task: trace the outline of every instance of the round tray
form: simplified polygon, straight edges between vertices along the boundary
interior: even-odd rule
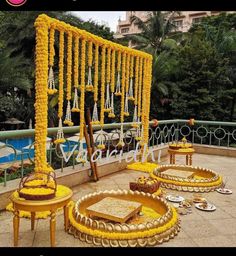
[[[163,199],[157,196],[136,191],[126,190],[119,190],[115,191],[106,191],[90,194],[85,196],[76,202],[74,206],[69,209],[69,219],[70,225],[69,232],[82,241],[96,245],[94,246],[113,247],[135,247],[153,246],[167,241],[176,235],[180,229],[178,216],[176,210],[172,207]],[[153,221],[144,222],[139,224],[119,223],[113,221],[97,219],[92,218],[86,215],[86,209],[90,206],[107,197],[111,197],[125,200],[138,202],[142,204],[142,206],[151,208],[160,214],[160,217],[151,219]]]
[[[195,206],[197,209],[204,211],[211,212],[216,210],[216,209],[215,205],[209,204],[207,204],[207,208],[203,208],[202,205],[202,203],[196,203]]]
[[[158,167],[149,175],[153,178],[161,182],[161,187],[163,187],[180,191],[197,192],[208,192],[213,191],[222,186],[222,177],[220,176],[212,170],[209,169],[196,166],[197,167],[185,165],[162,165]],[[193,177],[185,178],[169,175],[162,173],[165,171],[170,169],[177,169],[181,171],[186,171],[195,173],[194,174],[194,175],[204,177],[201,179],[197,179]]]
[[[216,189],[217,192],[222,194],[229,195],[233,193],[230,189],[223,188],[220,188]]]

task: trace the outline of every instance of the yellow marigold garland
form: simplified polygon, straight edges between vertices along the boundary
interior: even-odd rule
[[[110,93],[110,87],[111,71],[111,48],[108,48],[107,51],[107,61],[106,78],[106,94],[105,92],[106,96],[104,112],[108,112],[108,114],[111,110]]]
[[[114,99],[115,83],[115,60],[116,54],[115,49],[113,49],[112,54],[111,71],[111,110],[108,116],[110,118],[115,118],[114,107]]]
[[[72,32],[70,31],[68,32],[67,43],[67,72],[66,76],[67,80],[67,95],[66,93],[67,104],[66,117],[64,123],[65,124],[70,125],[68,126],[73,126],[73,123],[71,119],[71,108],[70,104],[71,96],[71,89],[72,71]]]
[[[80,37],[76,36],[74,42],[74,94],[73,109],[72,107],[71,112],[80,112],[78,98],[78,90],[79,82],[78,84],[79,78],[79,38]]]
[[[81,51],[81,84],[80,91],[81,89],[80,104],[80,142],[81,142],[84,136],[84,113],[85,95],[85,71],[86,55],[85,57],[86,49],[86,40],[84,39],[82,40]]]
[[[98,119],[98,111],[97,107],[98,95],[98,77],[99,57],[99,46],[97,43],[95,46],[95,60],[94,80],[94,106],[92,120],[92,124],[96,124],[94,125],[100,124],[100,121]]]
[[[53,94],[57,93],[57,89],[55,88],[54,75],[53,73],[54,59],[55,54],[54,43],[55,29],[53,25],[50,29],[49,34],[49,72],[48,85],[49,83],[48,93],[49,95],[53,95]]]
[[[65,141],[63,130],[62,120],[63,112],[63,101],[64,93],[64,32],[65,31],[61,30],[59,36],[59,86],[58,105],[58,114],[59,122],[58,126],[57,137],[55,141],[53,142],[56,144],[64,143]]]
[[[95,51],[95,66],[94,81],[94,101],[97,102],[98,100],[98,74],[99,58],[99,46],[100,45],[96,44]]]
[[[134,106],[135,104],[134,108],[133,121],[132,127],[134,128],[138,128],[138,123],[137,125],[138,119],[138,106],[137,108],[138,100],[138,93],[139,77],[139,62],[140,58],[138,57],[136,57],[135,68],[135,79],[134,96]]]
[[[48,120],[47,116],[48,108],[47,80],[48,76],[48,25],[45,21],[43,16],[38,17],[35,23],[36,31],[36,60],[35,58],[36,64],[36,70],[35,74],[36,78],[35,85],[36,90],[35,114],[35,159],[34,157],[35,165],[35,172],[48,172],[47,166],[46,149],[47,128]]]
[[[122,57],[123,57],[122,60],[122,77],[121,86],[122,84],[121,93],[122,93],[121,98],[121,107],[120,120],[122,124],[124,121],[124,110],[125,98],[125,94],[126,78],[126,54],[127,53],[123,52]]]
[[[120,96],[122,95],[120,85],[120,80],[121,64],[121,51],[118,51],[117,64],[117,76],[116,89],[115,94],[116,96]]]
[[[94,88],[92,84],[92,72],[91,74],[93,55],[93,42],[91,41],[89,41],[88,46],[88,82],[86,86],[86,91],[91,92],[92,92]]]
[[[127,165],[127,169],[133,170],[146,172],[149,173],[153,172],[158,166],[159,168],[159,165],[158,164],[145,162],[145,163],[140,162],[137,162]]]
[[[130,79],[129,90],[129,94],[128,99],[132,101],[136,100],[135,99],[133,95],[133,77],[134,61],[134,56],[131,56],[130,63],[130,67],[129,65],[130,69]]]
[[[130,56],[128,53],[126,60],[126,70],[125,85],[125,101],[124,112],[124,116],[128,117],[129,115],[129,105],[128,100],[129,94],[128,96],[129,90],[129,79],[130,63]]]
[[[101,103],[100,118],[100,122],[102,128],[104,124],[104,114],[105,98],[105,62],[106,48],[103,44],[102,49],[102,55],[101,72]]]

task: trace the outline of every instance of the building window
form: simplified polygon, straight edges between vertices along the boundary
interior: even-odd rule
[[[175,20],[177,21],[173,21],[173,24],[178,28],[182,28],[183,26],[183,20]]]
[[[129,28],[122,28],[121,31],[121,33],[128,33],[129,32]]]
[[[201,22],[203,17],[199,17],[201,18],[193,18],[192,21],[193,24],[196,24]]]

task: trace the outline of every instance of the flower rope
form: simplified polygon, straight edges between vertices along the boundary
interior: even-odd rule
[[[110,82],[111,74],[110,70],[111,71],[110,67],[111,63],[111,50],[112,49],[108,48],[107,53],[107,62],[106,79],[106,96],[105,107],[104,111],[106,112],[110,112],[111,110],[110,93]]]
[[[49,67],[48,84],[48,94],[51,95],[56,94],[58,90],[55,87],[54,75],[53,71],[54,59],[55,54],[54,43],[55,29],[53,25],[50,29],[49,36]]]
[[[62,30],[60,31],[59,40],[59,86],[58,105],[58,114],[59,122],[58,126],[57,137],[55,141],[53,142],[56,144],[64,143],[65,141],[63,130],[62,118],[63,114],[63,109],[64,85],[64,31]]]
[[[124,116],[128,117],[129,115],[129,104],[128,100],[129,94],[128,96],[129,92],[129,79],[130,63],[130,56],[128,53],[127,57],[126,68],[126,79],[125,84],[126,82],[125,91],[125,103],[124,112]]]
[[[133,74],[134,60],[134,56],[131,56],[130,71],[130,82],[129,87],[128,98],[129,100],[134,101],[135,99],[133,93]]]
[[[115,118],[114,107],[114,98],[115,82],[115,59],[116,53],[115,55],[115,51],[113,48],[112,55],[111,72],[111,110],[108,116],[110,118]]]
[[[93,89],[92,80],[92,67],[93,51],[93,42],[91,41],[89,41],[88,48],[88,79],[86,87],[86,91],[91,92],[92,92],[94,88]]]
[[[69,126],[73,126],[73,123],[71,117],[71,107],[70,103],[71,97],[71,87],[72,69],[72,32],[69,31],[68,33],[67,42],[67,72],[66,76],[67,80],[67,96],[66,94],[67,104],[66,115],[65,119],[64,124],[67,124]]]
[[[139,57],[136,57],[135,74],[135,85],[134,92],[135,90],[134,101],[134,106],[135,104],[134,108],[133,121],[132,127],[137,128],[138,128],[138,111],[137,107],[138,99],[138,93],[139,77]]]
[[[121,63],[121,53],[122,52],[118,51],[118,55],[117,66],[117,78],[116,89],[115,94],[116,96],[120,96],[122,95],[121,90],[121,83],[120,79]]]
[[[95,49],[95,65],[94,82],[94,105],[92,117],[92,124],[100,124],[98,117],[97,100],[98,102],[98,76],[99,54],[99,46],[100,45],[96,44]]]
[[[125,94],[126,76],[126,54],[127,53],[123,52],[122,65],[122,79],[121,84],[122,82],[122,87],[121,94],[122,92],[121,99],[121,112],[120,117],[121,125],[120,136],[119,141],[117,145],[119,147],[123,147],[125,145],[124,140],[123,128],[124,118],[124,112],[125,98]]]
[[[79,83],[78,84],[79,78],[79,37],[77,36],[75,37],[74,46],[74,95],[73,106],[71,112],[80,112],[79,105],[78,93],[78,89]]]

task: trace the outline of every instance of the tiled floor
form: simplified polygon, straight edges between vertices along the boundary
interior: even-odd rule
[[[233,190],[233,195],[222,195],[216,192],[207,193],[204,195],[208,200],[216,205],[217,209],[215,212],[203,212],[194,208],[192,214],[181,216],[181,230],[177,236],[168,242],[157,246],[162,247],[171,247],[175,246],[182,247],[201,246],[199,247],[210,246],[236,246],[236,172],[235,168],[236,164],[236,159],[222,156],[214,156],[199,154],[195,154],[193,160],[193,164],[209,168],[216,171],[227,179],[227,187]],[[97,191],[104,190],[129,189],[129,181],[132,181],[140,175],[144,175],[148,176],[148,174],[130,170],[126,170],[102,178],[96,183],[93,182],[80,185],[73,188],[74,194],[73,198],[75,201],[86,194]],[[30,231],[30,220],[26,219],[20,219],[20,225],[19,246],[24,246],[45,247],[50,246],[49,224],[49,220],[37,220],[35,231]],[[4,246],[9,247],[13,246],[12,219],[12,213],[4,211],[0,213],[0,246]],[[75,247],[88,246],[88,244],[82,242],[70,235],[64,232],[63,219],[62,213],[59,213],[57,217],[56,246]],[[186,198],[191,198],[191,193],[185,192],[178,192]],[[185,158],[178,158],[176,163],[184,163]],[[175,191],[170,191],[170,193],[178,194]],[[167,159],[166,161],[162,163],[167,163]]]

